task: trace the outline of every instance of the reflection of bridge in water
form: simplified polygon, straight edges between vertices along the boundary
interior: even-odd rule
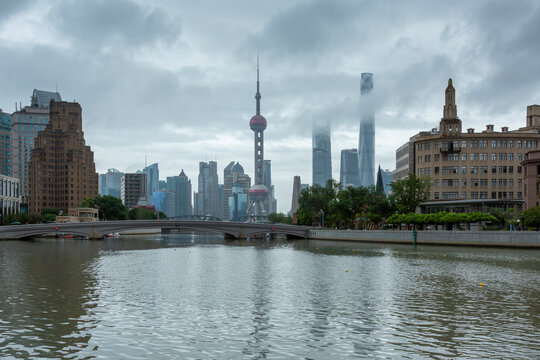
[[[56,234],[75,235],[98,239],[110,233],[116,233],[140,229],[165,229],[170,231],[191,232],[204,232],[222,234],[229,238],[240,238],[260,236],[268,234],[273,235],[284,235],[290,238],[306,238],[309,228],[301,226],[280,224],[231,222],[190,220],[124,220],[122,221],[105,221],[81,223],[36,224],[4,226],[0,227],[0,239],[16,239],[48,234]]]

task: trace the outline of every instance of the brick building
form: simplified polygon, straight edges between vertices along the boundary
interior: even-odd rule
[[[47,208],[57,208],[66,212],[71,208],[77,208],[85,198],[98,196],[98,175],[95,170],[94,155],[89,146],[85,145],[84,134],[82,130],[82,108],[77,102],[57,102],[51,99],[49,121],[44,130],[38,133],[31,155],[31,159],[28,163],[29,181],[29,213],[38,213]]]

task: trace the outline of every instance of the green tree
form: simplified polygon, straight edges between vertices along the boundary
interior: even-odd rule
[[[81,207],[94,208],[99,208],[99,215],[100,219],[109,220],[125,220],[127,217],[128,209],[123,204],[119,198],[110,195],[100,196],[99,195],[95,198],[87,198],[81,203]]]
[[[149,209],[142,207],[136,207],[129,210],[128,216],[129,220],[146,220],[157,219],[157,214],[153,211]]]
[[[416,208],[423,202],[428,199],[429,193],[431,186],[430,177],[418,177],[413,173],[409,173],[409,175],[405,178],[397,180],[391,183],[392,192],[391,199],[392,203],[400,213],[410,213],[415,212]]]
[[[282,213],[270,213],[268,216],[268,221],[271,223],[277,223],[292,224],[292,218]]]
[[[534,206],[536,207],[531,207],[526,210],[522,213],[523,223],[525,226],[537,229],[537,231],[540,227],[540,206]]]
[[[335,197],[339,189],[339,183],[333,180],[329,180],[325,187],[322,187],[318,185],[314,185],[302,191],[299,198],[299,207],[297,213],[298,224],[311,226],[315,222],[321,223],[321,210],[323,211],[326,221],[327,214],[329,214],[329,207],[331,202]]]

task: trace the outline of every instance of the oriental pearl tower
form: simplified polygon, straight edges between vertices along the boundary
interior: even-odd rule
[[[260,103],[261,95],[259,91],[259,60],[257,57],[257,91],[255,96],[256,102],[256,113],[250,120],[249,124],[254,133],[254,159],[255,181],[253,186],[249,190],[249,197],[250,201],[249,212],[251,216],[262,216],[267,215],[263,204],[268,195],[268,190],[264,184],[263,177],[264,144],[264,130],[266,129],[267,123],[266,119],[260,114]]]

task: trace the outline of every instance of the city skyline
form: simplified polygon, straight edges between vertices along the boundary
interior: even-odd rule
[[[540,80],[531,75],[540,71],[537,61],[540,6],[537,2],[525,1],[516,4],[511,1],[440,4],[422,2],[385,4],[347,1],[336,3],[320,1],[220,4],[189,4],[163,1],[150,6],[128,1],[90,2],[66,2],[22,1],[0,3],[0,49],[5,56],[0,61],[0,75],[7,86],[0,89],[0,109],[13,114],[16,102],[29,106],[32,89],[60,92],[66,101],[77,100],[83,109],[85,139],[95,152],[96,170],[101,174],[113,167],[127,174],[143,168],[145,153],[149,163],[159,163],[161,179],[178,174],[182,168],[191,180],[197,178],[199,161],[218,160],[218,175],[231,160],[244,164],[246,173],[253,177],[251,131],[244,126],[251,116],[255,53],[259,51],[265,72],[265,114],[273,123],[265,133],[265,158],[271,160],[279,211],[287,213],[292,195],[291,184],[295,175],[311,180],[311,124],[313,120],[332,120],[333,164],[339,164],[340,150],[358,147],[358,90],[361,72],[372,72],[378,81],[374,89],[376,125],[375,163],[393,170],[395,149],[419,131],[437,127],[444,99],[440,94],[440,86],[450,77],[460,84],[460,118],[479,130],[487,125],[518,127],[522,120],[524,107],[540,103]],[[332,177],[339,180],[339,166],[333,166]],[[219,37],[216,33],[210,22],[219,28]]]

